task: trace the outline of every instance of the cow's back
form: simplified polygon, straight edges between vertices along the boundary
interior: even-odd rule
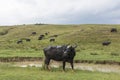
[[[45,57],[51,59],[55,60],[60,61],[63,59],[63,51],[62,47],[46,47],[48,48],[44,48],[44,53]]]

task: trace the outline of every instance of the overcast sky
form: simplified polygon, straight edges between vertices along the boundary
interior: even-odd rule
[[[41,23],[58,24],[119,24],[120,22],[120,0],[0,0],[0,25],[9,25],[24,24]]]

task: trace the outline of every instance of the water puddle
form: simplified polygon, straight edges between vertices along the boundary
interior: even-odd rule
[[[81,70],[94,71],[105,72],[110,73],[111,72],[120,73],[120,66],[118,65],[107,65],[93,64],[88,64],[78,63],[74,63],[74,68],[77,69]],[[12,66],[23,67],[23,68],[26,67],[42,67],[43,63],[41,62],[17,62]],[[50,65],[50,67],[58,68],[63,65],[62,64],[62,63],[52,62]],[[69,64],[68,65],[67,63],[66,68],[71,68]]]

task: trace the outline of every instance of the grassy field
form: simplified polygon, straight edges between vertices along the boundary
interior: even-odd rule
[[[41,68],[29,67],[26,68],[14,67],[9,64],[7,64],[3,63],[5,64],[0,64],[0,80],[92,80],[90,79],[95,80],[120,80],[120,74],[118,73],[109,73],[93,72],[89,71],[75,70],[75,72],[73,72],[69,69],[68,68],[66,72],[63,72],[62,70],[54,68],[54,69],[51,70],[53,71],[46,71]]]
[[[80,25],[49,25],[45,24],[47,25],[25,25],[11,26],[7,27],[3,26],[0,27],[0,57],[16,57],[14,56],[23,57],[43,57],[43,48],[52,45],[61,45],[71,43],[69,44],[74,45],[75,43],[79,46],[76,49],[76,55],[75,59],[78,60],[97,60],[104,61],[102,60],[120,61],[120,25],[96,25],[92,24]],[[31,40],[31,42],[29,42],[23,41],[23,44],[16,44],[17,40],[21,39],[22,38],[30,38]],[[46,33],[44,32],[49,32],[49,34],[42,40],[38,40],[38,38],[40,35]],[[50,36],[56,35],[57,33],[58,37],[54,38],[57,40],[54,42],[49,42]],[[112,43],[108,46],[102,46],[102,42],[104,42],[105,41],[111,41]],[[115,28],[119,31],[115,33],[112,33],[110,32],[111,28]],[[37,34],[35,35],[31,35],[32,32],[37,32]]]

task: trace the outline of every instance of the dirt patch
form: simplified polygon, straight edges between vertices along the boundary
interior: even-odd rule
[[[31,61],[40,61],[44,59],[41,57],[0,57],[0,62],[18,62]]]
[[[118,65],[110,65],[106,64],[106,65],[99,64],[95,64],[81,63],[74,63],[74,68],[77,69],[81,70],[94,71],[105,72],[110,73],[111,72],[120,73],[120,66]],[[30,62],[15,62],[13,66],[22,67],[42,67],[43,63],[44,62],[38,61],[34,61]],[[60,62],[52,61],[50,64],[50,66],[56,68],[60,68],[62,66],[62,62]],[[67,63],[66,68],[71,68],[69,63]]]
[[[42,57],[0,57],[0,62],[18,62],[31,61],[42,61],[45,59]],[[97,61],[93,60],[74,60],[74,63],[87,63],[92,64],[90,63],[99,64],[105,64],[116,65],[120,65],[120,62],[109,60],[102,60],[104,61],[95,60]]]

